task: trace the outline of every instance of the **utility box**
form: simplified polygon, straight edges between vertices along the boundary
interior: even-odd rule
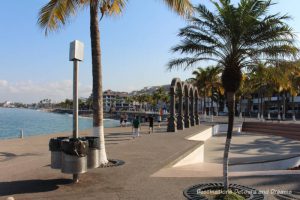
[[[81,61],[83,61],[84,55],[84,44],[81,42],[77,40],[74,40],[74,41],[70,43],[70,47],[69,60],[72,61],[76,60]]]

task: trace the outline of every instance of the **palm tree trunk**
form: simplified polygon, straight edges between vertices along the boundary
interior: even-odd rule
[[[264,102],[265,104],[264,100],[264,96],[262,93],[261,100],[261,117],[260,118],[263,122],[264,118]]]
[[[283,97],[283,110],[282,119],[285,120],[286,108],[286,92],[284,92]]]
[[[201,97],[200,100],[200,109],[202,112],[203,108],[202,101],[203,101]]]
[[[204,107],[203,105],[204,109],[204,117],[206,117],[206,91],[203,92],[205,92],[204,99]]]
[[[239,109],[239,117],[242,118],[242,100],[243,100],[242,96],[240,96]]]
[[[92,55],[92,64],[93,86],[93,134],[99,137],[100,143],[100,165],[104,165],[108,163],[105,146],[104,132],[103,117],[103,107],[102,84],[102,71],[101,58],[100,39],[99,22],[98,15],[99,5],[99,1],[90,1],[90,31]]]
[[[216,104],[217,112],[216,116],[220,115],[219,114],[220,100],[219,94],[217,100]]]
[[[295,120],[296,122],[295,111],[295,104],[294,97],[292,94],[292,108],[293,118],[292,116],[294,122]]]
[[[213,88],[212,86],[211,93],[211,115],[213,116],[214,115],[213,102]]]
[[[249,101],[251,101],[248,97],[247,100],[247,111],[249,115],[250,119],[251,117],[251,102]]]
[[[227,92],[227,96],[228,112],[228,127],[226,140],[224,152],[223,163],[223,169],[224,185],[224,189],[227,190],[228,190],[229,185],[228,174],[229,154],[231,141],[234,120],[234,116],[235,108],[234,110],[235,102],[235,93],[233,92]]]
[[[280,102],[280,94],[278,91],[277,99],[278,113],[278,119],[280,120],[281,119],[280,112],[280,105],[281,107]]]
[[[266,104],[268,116],[268,119],[270,119],[270,106],[271,98],[269,95],[268,99],[268,103]]]

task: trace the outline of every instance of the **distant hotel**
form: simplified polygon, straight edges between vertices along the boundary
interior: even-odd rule
[[[104,111],[106,112],[122,110],[127,110],[129,109],[129,105],[126,101],[126,98],[130,95],[126,92],[116,92],[111,90],[107,90],[103,92],[103,101]]]
[[[109,90],[104,91],[103,94],[103,103],[104,111],[106,112],[110,112],[124,110],[130,110],[134,108],[135,106],[139,106],[139,102],[133,102],[132,104],[128,103],[127,99],[130,97],[139,95],[146,94],[152,95],[156,90],[162,87],[167,92],[169,91],[170,85],[161,85],[163,86],[159,86],[145,87],[140,90],[129,92],[131,93],[125,92],[120,92]]]

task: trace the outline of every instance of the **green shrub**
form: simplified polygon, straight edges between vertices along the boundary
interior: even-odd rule
[[[215,200],[245,200],[245,198],[240,195],[237,194],[232,192],[227,193],[229,194],[220,194],[215,197]]]

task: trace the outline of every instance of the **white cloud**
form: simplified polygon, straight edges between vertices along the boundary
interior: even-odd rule
[[[6,80],[0,80],[0,102],[7,101],[5,100],[16,102],[27,102],[25,103],[36,102],[44,98],[48,98],[54,101],[59,101],[63,100],[67,98],[72,98],[73,85],[71,80],[66,80],[53,82],[39,83],[30,81],[30,80],[26,81],[22,81],[14,83],[11,83]],[[79,97],[87,97],[91,94],[92,88],[88,85],[83,85],[79,83]]]
[[[4,80],[0,80],[0,87],[6,87],[8,85],[8,81]]]

